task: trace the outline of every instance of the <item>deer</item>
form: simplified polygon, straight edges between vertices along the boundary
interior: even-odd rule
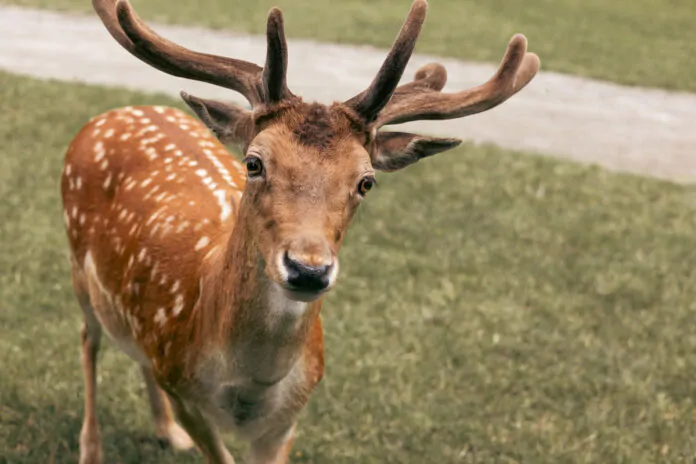
[[[399,85],[426,16],[427,0],[414,0],[392,47],[369,87],[348,100],[328,105],[304,101],[287,87],[288,50],[281,10],[270,9],[267,24],[267,55],[263,67],[250,62],[193,51],[159,36],[136,13],[127,0],[93,0],[93,7],[111,36],[130,54],[166,74],[216,85],[240,93],[249,103],[248,107],[180,93],[195,117],[173,107],[133,106],[114,109],[92,118],[68,145],[60,181],[73,289],[82,311],[81,361],[84,378],[84,416],[79,443],[79,463],[102,463],[103,456],[96,410],[96,370],[103,329],[114,344],[136,362],[142,371],[158,438],[178,450],[198,449],[208,463],[231,464],[235,462],[221,437],[232,432],[250,445],[248,462],[255,464],[285,463],[289,459],[298,417],[324,374],[324,348],[321,310],[324,297],[335,286],[339,270],[338,253],[354,213],[376,183],[376,172],[393,172],[459,145],[461,140],[382,130],[383,126],[415,121],[460,118],[496,107],[527,86],[541,66],[537,55],[527,51],[527,40],[521,33],[513,36],[497,71],[484,85],[445,94],[446,69],[437,62],[418,68],[412,81]]]

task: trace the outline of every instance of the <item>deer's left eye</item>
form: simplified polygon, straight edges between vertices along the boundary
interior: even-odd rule
[[[245,163],[248,177],[255,177],[260,176],[263,172],[263,164],[260,158],[254,156],[250,156],[246,158]]]
[[[361,180],[358,185],[358,192],[361,196],[365,196],[367,193],[369,191],[374,187],[376,183],[375,179],[371,176],[367,176],[362,179]]]

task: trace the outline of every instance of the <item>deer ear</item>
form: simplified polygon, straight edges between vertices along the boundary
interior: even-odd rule
[[[243,145],[249,142],[253,135],[253,123],[252,112],[237,105],[199,98],[182,91],[181,96],[186,103],[195,113],[198,117],[216,136],[223,144],[236,144]]]
[[[373,168],[377,170],[389,172],[396,171],[416,162],[421,159],[454,148],[460,144],[461,140],[454,138],[436,138],[401,132],[378,132],[374,141],[371,157]]]

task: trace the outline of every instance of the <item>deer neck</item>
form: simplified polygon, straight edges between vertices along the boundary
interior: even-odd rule
[[[218,249],[205,264],[208,270],[201,282],[201,298],[198,310],[198,339],[208,345],[208,350],[224,356],[215,356],[241,370],[258,382],[273,383],[286,375],[301,356],[310,329],[318,316],[322,300],[308,303],[288,299],[278,285],[267,277],[265,271],[266,264],[258,249],[250,218],[250,208],[242,201],[235,227],[229,236],[224,238]]]

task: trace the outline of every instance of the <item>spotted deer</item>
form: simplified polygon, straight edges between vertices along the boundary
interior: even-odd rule
[[[179,450],[196,446],[210,463],[234,463],[219,434],[229,430],[251,443],[250,463],[284,463],[289,458],[297,417],[324,372],[323,334],[320,313],[323,296],[334,286],[339,271],[338,252],[353,214],[375,183],[375,171],[395,171],[459,144],[460,140],[378,130],[381,126],[417,120],[458,118],[488,110],[510,98],[535,77],[540,59],[528,51],[525,36],[515,34],[496,74],[486,83],[462,92],[443,93],[447,71],[435,62],[418,70],[413,81],[398,86],[426,16],[426,0],[415,0],[391,50],[368,89],[344,102],[328,105],[305,102],[286,86],[287,49],[281,12],[272,8],[267,22],[267,56],[263,67],[244,61],[192,51],[156,35],[136,14],[126,0],[93,0],[93,6],[113,38],[134,56],[168,74],[214,84],[243,94],[251,108],[180,94],[201,122],[178,110],[161,107],[129,107],[113,110],[92,119],[77,135],[67,150],[62,178],[62,192],[74,290],[84,314],[82,337],[82,364],[85,380],[85,414],[80,440],[80,463],[101,463],[102,451],[96,412],[96,359],[103,327],[116,345],[141,365],[158,436]],[[224,146],[239,145],[244,159],[240,164]]]

